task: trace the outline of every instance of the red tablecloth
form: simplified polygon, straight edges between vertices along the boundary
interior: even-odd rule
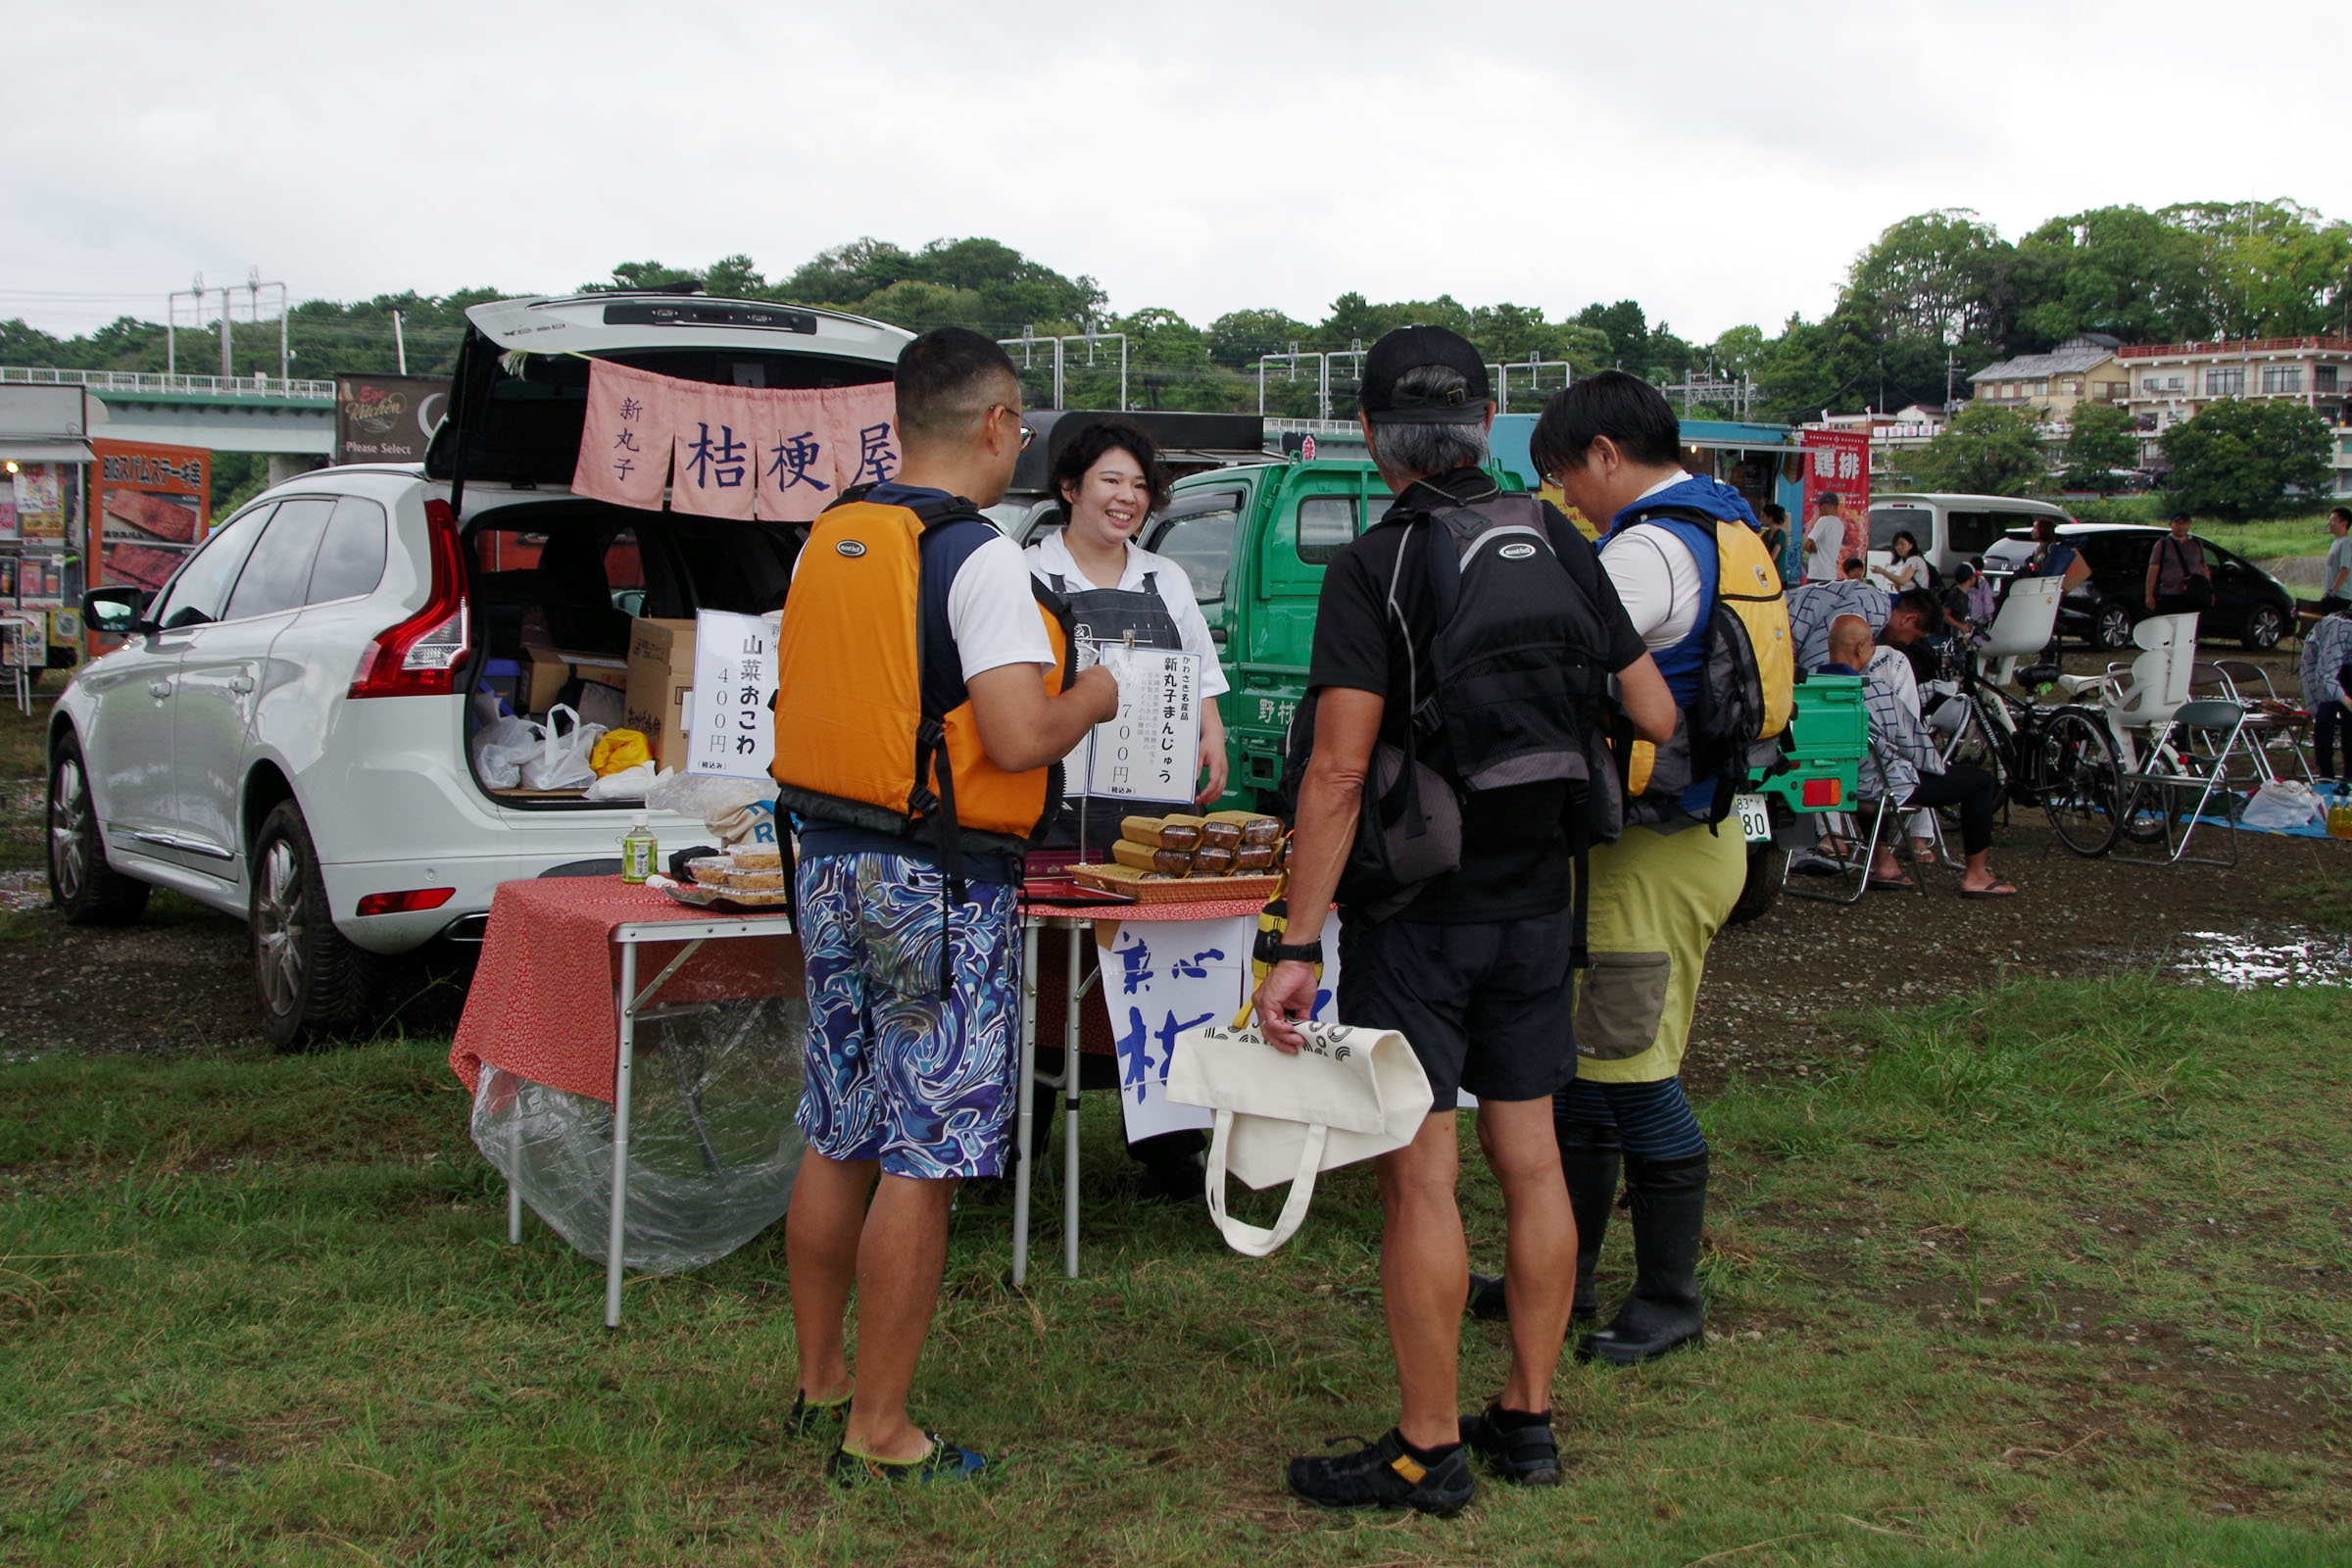
[[[1083,945],[1080,985],[1098,970],[1101,951],[1110,940],[1108,929],[1124,923],[1166,923],[1254,917],[1264,907],[1264,899],[1142,904],[1126,903],[1083,906],[1024,906],[1024,915],[1096,922],[1096,940]],[[1037,1040],[1042,1052],[1058,1054],[1063,1039],[1067,967],[1065,952],[1059,941],[1041,942],[1037,978]],[[1115,1057],[1114,1037],[1100,987],[1095,988],[1093,1004],[1081,1006],[1080,1048],[1083,1054]]]
[[[503,1068],[540,1084],[612,1102],[617,1058],[619,955],[611,938],[624,924],[662,921],[706,921],[725,915],[681,906],[656,890],[607,877],[508,881],[497,888],[479,960],[449,1061],[470,1093],[484,1065]],[[664,984],[656,1001],[667,1003],[798,995],[803,985],[797,937],[712,941]],[[637,985],[641,991],[676,955],[675,944],[644,944],[639,952]]]

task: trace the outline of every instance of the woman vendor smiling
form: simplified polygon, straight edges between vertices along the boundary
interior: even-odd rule
[[[1215,698],[1228,689],[1206,622],[1182,565],[1137,545],[1133,537],[1167,499],[1167,480],[1151,438],[1131,423],[1114,419],[1090,424],[1069,440],[1053,461],[1050,477],[1069,515],[1066,527],[1047,535],[1025,553],[1032,573],[1067,600],[1078,634],[1100,645],[1132,636],[1135,645],[1195,653],[1202,662],[1200,709],[1201,775],[1196,801],[1203,806],[1225,792],[1228,770],[1224,727]],[[1086,807],[1089,847],[1102,847],[1118,837],[1121,814],[1136,808],[1133,802],[1097,800]],[[1074,843],[1086,759],[1083,745],[1065,762],[1065,825]]]

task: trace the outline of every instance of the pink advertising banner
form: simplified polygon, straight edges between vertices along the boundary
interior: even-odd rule
[[[729,387],[670,378],[599,362],[592,366],[588,409],[572,486],[578,494],[633,507],[659,510],[667,491],[670,506],[679,513],[744,519],[810,520],[847,487],[894,477],[902,462],[893,389],[888,382],[850,388],[794,390]]]
[[[1864,432],[1806,430],[1800,433],[1800,444],[1812,455],[1804,475],[1801,525],[1809,527],[1818,514],[1818,498],[1825,492],[1838,494],[1846,535],[1840,559],[1865,558],[1870,501],[1870,436]]]

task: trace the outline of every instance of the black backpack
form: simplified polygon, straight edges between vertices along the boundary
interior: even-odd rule
[[[1623,747],[1610,747],[1623,723],[1610,690],[1597,556],[1583,538],[1557,539],[1535,496],[1499,493],[1474,504],[1434,509],[1407,519],[1385,603],[1404,635],[1396,590],[1406,551],[1421,550],[1438,628],[1431,644],[1427,681],[1407,640],[1410,716],[1401,747],[1382,743],[1372,759],[1354,844],[1341,879],[1339,901],[1381,920],[1402,911],[1427,882],[1459,866],[1459,803],[1477,793],[1531,783],[1559,781],[1567,787],[1562,823],[1576,863],[1577,945],[1581,960],[1588,849],[1616,839],[1623,822]],[[1282,811],[1294,814],[1314,732],[1314,693],[1292,715],[1278,799]]]

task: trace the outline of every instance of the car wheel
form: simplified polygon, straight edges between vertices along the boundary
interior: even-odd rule
[[[1753,844],[1748,847],[1746,861],[1746,878],[1740,896],[1726,919],[1727,926],[1744,924],[1759,918],[1773,907],[1781,892],[1785,873],[1786,853],[1771,844]]]
[[[2111,601],[2101,607],[2096,613],[2092,627],[2093,641],[2107,651],[2120,651],[2132,647],[2133,622],[2127,606]]]
[[[2284,617],[2275,606],[2264,604],[2256,607],[2249,615],[2242,636],[2244,646],[2253,651],[2267,651],[2275,648],[2284,633],[2285,627]]]
[[[138,919],[152,891],[148,884],[116,872],[108,863],[83,759],[75,740],[65,738],[58,747],[49,768],[47,811],[47,860],[51,901],[71,924],[86,926],[124,925]]]
[[[265,1034],[274,1048],[287,1050],[371,1023],[378,975],[376,957],[344,939],[332,922],[317,855],[298,805],[286,800],[270,810],[252,848],[249,930]]]

